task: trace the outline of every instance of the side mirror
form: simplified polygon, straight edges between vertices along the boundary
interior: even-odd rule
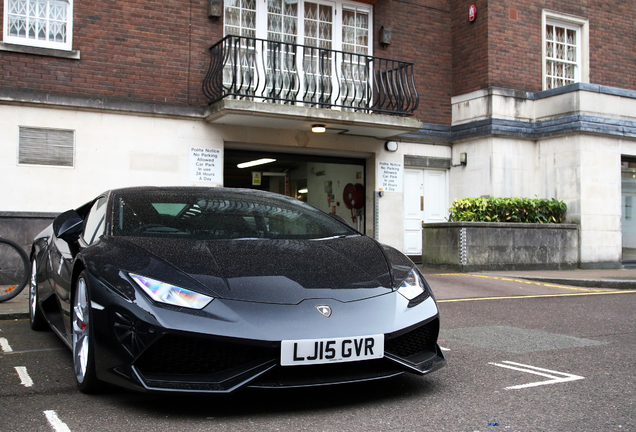
[[[75,210],[69,210],[59,215],[53,222],[53,230],[56,237],[69,242],[76,242],[84,228],[84,221]]]

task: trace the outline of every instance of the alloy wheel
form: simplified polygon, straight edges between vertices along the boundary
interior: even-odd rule
[[[87,288],[86,282],[84,278],[79,278],[77,282],[77,289],[75,295],[73,314],[73,334],[72,338],[73,356],[75,372],[78,383],[85,381],[88,365],[90,330],[90,318]]]

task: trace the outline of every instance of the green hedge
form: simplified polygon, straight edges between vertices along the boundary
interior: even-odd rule
[[[563,201],[533,198],[503,198],[492,197],[488,198],[474,198],[456,199],[452,204],[449,210],[450,214],[448,220],[453,221],[499,222],[542,223],[561,223],[564,219],[567,206]]]

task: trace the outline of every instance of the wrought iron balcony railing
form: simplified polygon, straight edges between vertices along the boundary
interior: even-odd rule
[[[415,88],[412,63],[291,43],[238,36],[227,36],[209,49],[211,58],[209,69],[203,83],[203,91],[210,105],[225,98],[229,98],[332,109],[410,116],[418,106],[419,98]]]

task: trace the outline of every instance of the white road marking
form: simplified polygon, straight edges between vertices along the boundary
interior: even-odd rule
[[[504,388],[507,390],[514,389],[520,389],[532,387],[566,382],[584,379],[583,377],[562,372],[554,371],[550,370],[508,361],[503,361],[507,364],[502,364],[490,362],[489,364],[501,367],[546,377],[551,379],[546,381],[542,381],[508,387]]]
[[[451,349],[440,346],[440,349],[443,351],[450,351]]]
[[[6,338],[0,338],[0,347],[4,353],[8,353],[13,351]]]
[[[65,423],[61,421],[54,410],[48,410],[43,412],[44,413],[48,421],[53,428],[57,432],[72,432],[69,428]]]
[[[21,366],[17,366],[15,367],[14,367],[18,374],[21,380],[21,384],[25,386],[25,387],[29,387],[33,386],[33,382],[27,371],[26,367]]]
[[[12,355],[28,353],[40,352],[51,351],[64,351],[68,350],[68,348],[62,347],[58,348],[54,348],[38,349],[32,350],[14,351],[5,354],[12,354]]]

